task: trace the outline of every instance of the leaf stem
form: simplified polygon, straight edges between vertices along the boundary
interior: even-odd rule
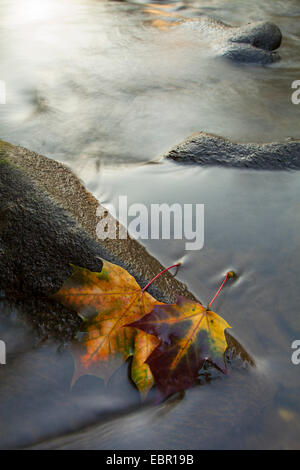
[[[207,311],[208,309],[209,311],[212,304],[218,296],[223,288],[228,278],[232,278],[235,277],[235,273],[232,271],[228,271],[230,272],[227,272],[225,277],[220,287],[217,292],[213,298],[209,303],[207,307]]]
[[[163,270],[154,277],[142,290],[143,292],[146,291],[149,286],[160,276],[164,273],[172,268],[177,267],[178,267],[182,264],[180,263],[176,263],[178,264],[175,264]]]

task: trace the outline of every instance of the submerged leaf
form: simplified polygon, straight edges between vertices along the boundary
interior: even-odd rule
[[[230,327],[227,322],[214,312],[210,311],[197,302],[178,296],[176,304],[169,305],[163,304],[154,306],[153,310],[143,318],[129,325],[159,338],[160,343],[145,362],[150,366],[157,388],[165,397],[173,393],[189,388],[196,382],[199,371],[207,359],[225,373],[224,353],[227,347],[227,343],[224,330]]]

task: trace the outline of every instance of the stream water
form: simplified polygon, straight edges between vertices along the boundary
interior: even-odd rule
[[[292,82],[300,79],[300,0],[260,1],[203,0],[153,4],[88,0],[2,0],[0,7],[0,79],[6,82],[6,105],[0,105],[0,138],[68,164],[102,203],[118,203],[118,195],[126,195],[129,203],[205,203],[205,240],[203,250],[185,251],[184,240],[142,240],[143,244],[166,266],[182,260],[178,276],[201,301],[208,302],[228,269],[235,269],[239,279],[216,300],[216,309],[232,326],[234,334],[256,360],[257,367],[249,371],[234,368],[229,376],[187,391],[183,398],[156,406],[139,406],[139,395],[127,379],[127,364],[115,374],[106,389],[99,378],[83,376],[70,391],[69,386],[73,371],[72,358],[67,348],[53,342],[42,342],[2,298],[1,303],[0,339],[7,344],[7,363],[0,366],[0,447],[113,449],[300,448],[300,366],[292,363],[292,342],[300,338],[299,304],[300,250],[300,180],[297,172],[266,172],[179,166],[171,162],[148,163],[195,131],[206,131],[241,141],[265,142],[282,141],[289,137],[299,138],[300,106],[291,104]],[[237,25],[258,20],[271,20],[281,27],[284,38],[280,51],[281,61],[269,67],[239,66],[214,58],[207,39],[185,29],[184,36],[175,29],[165,31],[157,27],[157,21],[180,15],[190,19],[203,14]]]

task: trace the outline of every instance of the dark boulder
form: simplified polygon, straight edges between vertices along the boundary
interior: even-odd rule
[[[199,17],[187,19],[176,14],[176,19],[170,15],[170,21],[160,20],[157,27],[164,30],[176,28],[184,32],[186,36],[194,38],[194,41],[204,41],[207,47],[208,43],[214,56],[227,58],[239,63],[251,63],[263,65],[272,64],[280,59],[277,49],[281,46],[282,34],[278,26],[271,22],[267,21],[260,21],[246,24],[238,27],[229,25],[223,22],[207,16],[203,15]]]
[[[221,166],[236,168],[244,168],[274,170],[287,170],[300,169],[300,140],[288,140],[283,143],[267,143],[263,144],[253,143],[237,143],[216,135],[201,132],[191,136],[184,141],[173,148],[164,156],[179,163],[186,164],[193,164]]]

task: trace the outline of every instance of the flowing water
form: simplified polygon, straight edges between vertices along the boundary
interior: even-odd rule
[[[0,447],[11,447],[135,449],[140,448],[192,449],[203,448],[299,448],[300,414],[300,367],[291,362],[291,343],[300,337],[299,305],[300,301],[299,282],[300,180],[297,172],[266,172],[178,166],[169,162],[147,164],[195,131],[207,131],[240,141],[267,142],[299,137],[300,106],[291,104],[291,82],[300,79],[299,32],[300,1],[192,1],[154,4],[82,0],[2,0],[0,7],[0,79],[6,82],[6,105],[0,105],[0,138],[69,164],[102,203],[118,203],[118,195],[127,195],[129,203],[205,203],[205,241],[203,250],[185,251],[185,240],[142,240],[143,244],[165,265],[183,261],[178,276],[203,303],[212,297],[227,270],[233,268],[238,274],[238,280],[228,288],[216,302],[216,310],[232,325],[234,334],[255,358],[257,366],[254,370],[233,369],[230,375],[189,391],[180,399],[157,406],[140,406],[138,394],[127,379],[127,364],[113,376],[107,388],[96,377],[84,376],[69,390],[74,365],[68,349],[52,342],[42,343],[14,310],[2,300],[0,338],[7,344],[7,365],[0,365]],[[258,20],[271,20],[281,27],[284,37],[280,53],[281,61],[269,67],[238,66],[214,57],[210,41],[191,30],[162,29],[159,21],[180,17],[193,18],[203,14],[237,25]]]

